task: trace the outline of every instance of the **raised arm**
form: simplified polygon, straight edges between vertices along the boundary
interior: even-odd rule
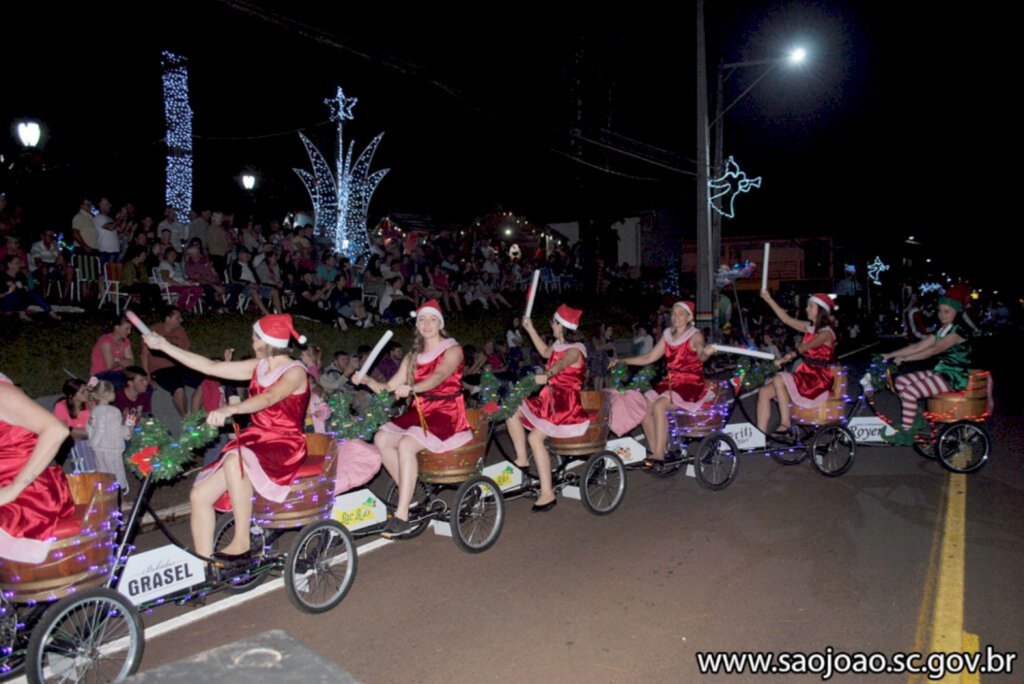
[[[541,356],[546,359],[550,357],[552,353],[551,347],[544,342],[536,331],[530,319],[524,318],[522,321],[522,326],[528,333],[536,349]]]
[[[142,337],[146,348],[156,351],[160,351],[182,364],[202,374],[227,380],[242,381],[250,379],[258,363],[256,359],[242,361],[222,362],[213,361],[203,356],[180,348],[174,345],[161,336],[155,334]],[[145,365],[147,373],[149,369],[147,361]]]
[[[0,488],[0,506],[9,503],[18,497],[26,487],[34,481],[53,460],[60,447],[70,434],[68,428],[52,414],[41,407],[14,386],[4,383],[0,385],[0,421],[29,431],[37,435],[38,439],[27,462],[8,485]]]
[[[806,332],[809,322],[797,319],[789,315],[771,296],[767,290],[761,290],[761,298],[768,304],[778,318],[786,325],[799,332]]]
[[[543,385],[547,383],[550,378],[558,374],[564,369],[569,367],[578,366],[582,358],[582,354],[578,349],[572,348],[567,351],[561,358],[542,374],[536,375],[535,378],[538,384]]]

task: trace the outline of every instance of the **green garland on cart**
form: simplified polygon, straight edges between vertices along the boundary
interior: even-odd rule
[[[482,373],[481,377],[479,399],[481,405],[485,405],[497,404],[500,400],[500,384],[494,373],[488,370]]]
[[[194,458],[194,451],[207,445],[216,439],[220,432],[219,428],[207,425],[205,412],[200,411],[186,416],[183,422],[179,436],[175,439],[164,424],[156,418],[151,417],[143,419],[134,429],[128,452],[126,463],[139,477],[144,478],[152,472],[152,480],[157,481],[167,481],[175,479],[183,473],[185,466]]]
[[[502,405],[498,407],[496,402],[488,402],[483,409],[491,422],[504,422],[514,415],[525,399],[535,393],[539,387],[534,375],[530,374],[524,377],[512,386]]]
[[[766,361],[743,357],[740,361],[734,376],[734,382],[737,382],[743,391],[750,391],[762,387],[768,379],[779,371],[772,361]]]
[[[656,363],[641,367],[627,382],[628,367],[620,362],[611,369],[610,388],[621,393],[631,390],[636,390],[642,393],[652,388],[653,381],[657,374],[658,370]]]
[[[885,361],[881,355],[874,355],[870,363],[865,376],[872,389],[877,392],[886,389],[892,389],[890,382],[891,382],[889,373],[891,366]]]
[[[353,395],[343,392],[335,392],[329,396],[328,403],[332,411],[332,415],[327,425],[329,431],[335,433],[341,440],[360,439],[364,441],[370,441],[381,425],[390,420],[391,415],[390,410],[396,401],[395,397],[386,391],[371,396],[365,415],[353,415],[351,403]]]

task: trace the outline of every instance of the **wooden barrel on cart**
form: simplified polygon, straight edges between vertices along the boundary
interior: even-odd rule
[[[467,409],[466,413],[468,422],[473,432],[473,436],[470,442],[449,452],[435,453],[422,449],[417,455],[419,475],[421,481],[432,484],[457,484],[480,472],[483,466],[489,435],[490,423],[479,409]]]
[[[968,420],[982,422],[988,418],[989,414],[988,398],[989,390],[989,371],[977,369],[970,369],[968,387],[963,391],[940,394],[927,400],[927,415],[932,422],[950,423],[962,420]]]
[[[334,490],[337,471],[337,442],[325,434],[311,433],[306,435],[307,456],[296,475],[287,498],[279,503],[268,500],[258,495],[254,496],[253,516],[262,527],[272,529],[294,529],[329,518],[334,504]]]
[[[117,484],[114,476],[106,473],[81,473],[67,476],[75,508],[74,513],[59,524],[54,534],[55,540],[47,557],[42,563],[32,564],[0,559],[0,589],[14,603],[42,602],[55,601],[74,592],[102,585],[106,580],[114,558],[114,542],[117,528],[118,504]]]
[[[828,398],[820,405],[813,408],[804,408],[790,402],[791,418],[794,423],[807,426],[819,426],[833,424],[842,422],[846,411],[846,399],[848,383],[848,373],[846,367],[835,365],[831,367],[835,377]]]
[[[714,432],[721,432],[724,428],[730,414],[731,402],[729,395],[721,385],[715,388],[716,395],[709,402],[699,406],[693,411],[686,410],[670,404],[666,412],[671,432],[685,438],[702,438]]]
[[[611,405],[603,392],[595,391],[582,391],[581,396],[581,402],[584,409],[588,414],[590,421],[587,431],[579,437],[567,438],[551,438],[547,440],[549,450],[554,454],[564,457],[588,457],[593,454],[603,452],[606,447],[609,429],[609,422]]]

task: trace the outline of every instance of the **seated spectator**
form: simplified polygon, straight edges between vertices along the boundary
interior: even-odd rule
[[[158,385],[171,394],[173,404],[180,416],[186,416],[188,403],[185,387],[197,388],[202,381],[202,377],[190,369],[177,363],[161,352],[151,352],[147,346],[142,345],[142,366]],[[190,340],[182,324],[182,312],[177,306],[165,306],[162,311],[161,322],[152,327],[153,333],[164,337],[177,347],[190,350]]]
[[[380,298],[379,307],[380,314],[383,319],[401,321],[411,317],[415,307],[415,302],[403,292],[404,279],[400,276],[396,276],[387,283]]]
[[[338,274],[338,264],[337,257],[333,254],[329,254],[321,264],[316,269],[317,282],[322,285],[335,281]]]
[[[94,456],[88,445],[87,427],[90,413],[90,389],[86,382],[76,378],[72,378],[65,382],[62,388],[63,398],[58,400],[55,404],[53,410],[54,415],[69,428],[74,445],[76,468],[87,472],[95,470],[96,465]]]
[[[350,377],[358,368],[356,361],[346,351],[340,350],[335,353],[333,362],[324,368],[320,376],[320,382],[326,392],[331,393],[338,391],[355,392],[355,387],[348,382]]]
[[[50,281],[63,282],[64,286],[63,292],[70,292],[74,275],[73,270],[69,267],[51,230],[44,230],[39,241],[33,244],[30,251],[28,264],[32,277],[39,282],[41,290],[46,294]]]
[[[126,368],[135,364],[130,338],[132,330],[132,323],[124,316],[110,319],[105,333],[99,337],[92,350],[91,356],[90,375],[112,383],[116,390],[123,389],[126,381],[124,373]]]
[[[178,261],[179,253],[174,248],[167,248],[163,254],[163,259],[158,266],[158,270],[161,279],[170,292],[178,295],[177,300],[179,306],[186,312],[194,313],[198,306],[203,294],[203,289],[199,284],[188,280],[185,276],[182,266]]]
[[[113,405],[122,411],[122,415],[126,418],[131,414],[137,417],[152,415],[152,394],[150,377],[142,367],[132,365],[124,369],[125,384],[123,388],[118,390]]]
[[[295,306],[295,313],[313,319],[328,322],[334,319],[335,315],[329,308],[331,297],[336,286],[332,281],[322,286],[316,283],[314,273],[306,270],[302,275]]]
[[[38,289],[30,287],[29,281],[24,269],[24,263],[17,254],[12,254],[0,260],[0,310],[6,315],[17,314],[22,320],[30,320],[29,313],[42,312],[59,321],[60,316],[52,309]]]
[[[251,266],[252,255],[248,250],[242,249],[238,251],[236,261],[229,267],[229,278],[232,283],[236,283],[244,287],[251,302],[256,304],[263,316],[270,313],[263,301],[262,296],[271,296],[271,288],[261,286]]]
[[[215,310],[222,311],[228,303],[229,295],[228,289],[221,281],[210,259],[204,255],[198,238],[193,238],[185,253],[184,266],[184,274],[187,279],[202,286],[204,294]]]
[[[286,285],[281,269],[278,264],[279,258],[277,251],[269,251],[264,255],[264,259],[255,267],[256,277],[260,284],[261,296],[269,296],[275,311],[280,312],[284,310],[282,305],[281,292],[285,289]]]
[[[404,356],[404,350],[402,344],[395,342],[391,342],[387,350],[371,372],[371,376],[381,382],[385,383],[391,379],[398,371]]]
[[[146,262],[149,253],[145,248],[133,243],[129,248],[121,265],[121,272],[120,291],[140,297],[142,309],[147,312],[156,311],[162,304],[161,294],[158,286],[149,282],[146,269]]]

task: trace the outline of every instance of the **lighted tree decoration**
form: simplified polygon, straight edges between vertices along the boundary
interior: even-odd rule
[[[189,101],[187,58],[165,50],[161,56],[167,150],[165,202],[176,210],[179,217],[186,216],[192,207],[192,111]]]
[[[335,97],[324,101],[331,110],[331,120],[337,122],[337,149],[336,164],[333,173],[330,166],[321,152],[304,134],[298,134],[311,161],[312,172],[294,168],[309,193],[315,212],[314,228],[317,235],[334,243],[336,252],[342,252],[354,261],[368,250],[367,214],[371,198],[380,182],[390,169],[384,169],[370,173],[370,164],[384,133],[376,136],[353,163],[355,143],[350,143],[346,149],[343,136],[343,123],[354,118],[352,111],[357,102],[357,98],[347,98],[339,86]]]
[[[748,192],[753,188],[761,188],[762,179],[760,176],[752,179],[748,178],[746,173],[742,171],[731,155],[727,161],[724,174],[720,177],[708,181],[708,200],[711,207],[720,214],[728,218],[733,218],[735,214],[734,203],[738,195]]]

